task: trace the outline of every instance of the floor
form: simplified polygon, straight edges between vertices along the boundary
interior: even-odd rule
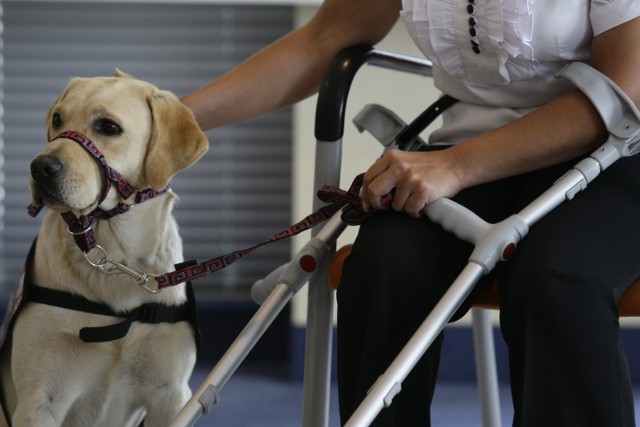
[[[288,379],[277,372],[268,372],[268,369],[249,369],[237,371],[222,389],[219,403],[214,405],[210,413],[201,417],[195,425],[199,427],[217,426],[230,427],[300,427],[302,415],[302,385],[299,380]],[[445,383],[438,386],[432,410],[432,423],[434,427],[480,427],[480,412],[477,392],[474,384],[466,383]],[[504,427],[510,425],[511,412],[507,388],[503,386],[501,394]],[[329,427],[339,426],[336,397],[337,391],[334,384],[331,393]],[[197,389],[209,373],[207,369],[198,369],[192,379],[192,389]]]
[[[258,369],[252,368],[241,368],[229,380],[222,390],[219,403],[213,407],[210,413],[201,417],[195,425],[201,427],[300,427],[302,415],[302,385],[299,380],[288,379],[276,370],[263,367]],[[432,427],[481,427],[479,402],[475,384],[463,382],[446,382],[438,385],[432,408]],[[500,390],[502,418],[502,426],[507,427],[511,425],[512,412],[508,387],[504,384]],[[339,426],[336,397],[337,391],[334,384],[331,391],[329,427]],[[192,389],[197,389],[209,373],[208,368],[196,370],[192,379]],[[636,389],[636,416],[640,413],[640,389]]]

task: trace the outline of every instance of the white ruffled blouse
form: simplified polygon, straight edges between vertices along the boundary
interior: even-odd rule
[[[531,5],[535,0],[475,0],[471,3],[467,0],[404,0],[402,16],[414,40],[422,51],[437,65],[452,75],[478,83],[497,84],[506,84],[512,79],[521,80],[532,76],[535,71],[537,61],[534,56],[531,41],[533,25],[533,17]]]
[[[542,105],[571,88],[569,82],[555,78],[556,72],[566,64],[575,61],[589,61],[591,39],[596,35],[640,15],[640,0],[402,0],[403,6],[401,17],[416,45],[434,65],[434,82],[440,90],[467,103],[475,104],[479,107],[509,108],[504,120],[513,119],[519,109],[527,110]]]

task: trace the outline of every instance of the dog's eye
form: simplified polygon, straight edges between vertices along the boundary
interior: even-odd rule
[[[60,129],[62,125],[62,119],[59,113],[54,113],[51,120],[51,124],[54,129]]]
[[[122,130],[118,124],[110,120],[106,119],[99,119],[94,122],[93,130],[104,135],[111,136],[121,134]]]

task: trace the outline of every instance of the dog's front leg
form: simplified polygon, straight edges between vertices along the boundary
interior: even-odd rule
[[[38,304],[29,304],[23,310],[18,318],[14,327],[13,343],[11,359],[11,370],[16,392],[17,405],[12,418],[14,427],[45,427],[61,425],[77,398],[87,391],[88,387],[82,385],[95,376],[99,370],[86,360],[78,356],[79,339],[69,333],[59,332],[64,330],[65,322],[71,325],[77,324],[75,319],[60,320],[56,317],[54,309]]]
[[[147,415],[145,421],[145,425],[152,426],[167,426],[168,427],[191,397],[191,391],[186,383],[182,389],[170,390],[164,390],[158,391],[155,395],[155,399],[153,403],[147,405]]]
[[[72,381],[66,377],[72,377],[64,367],[59,365],[58,369],[50,367],[49,373],[44,374],[36,369],[25,371],[18,374],[14,371],[14,378],[16,378],[16,387],[18,404],[13,416],[13,427],[54,427],[62,425],[69,410],[81,392],[81,387],[74,386]]]
[[[66,366],[59,364],[55,366],[50,365],[47,373],[33,369],[24,372],[18,375],[14,372],[18,404],[12,418],[14,427],[55,427],[65,424],[68,420],[69,414],[73,411],[76,416],[83,416],[80,422],[73,425],[84,426],[95,425],[96,418],[101,412],[89,405],[88,410],[82,414],[77,414],[77,403],[89,396],[95,395],[94,384],[94,371],[100,373],[100,369],[89,365],[84,367],[77,363],[71,363]]]
[[[18,405],[12,419],[12,426],[29,427],[53,427],[60,426],[67,411],[69,404],[63,396],[55,396],[39,391],[19,399]]]

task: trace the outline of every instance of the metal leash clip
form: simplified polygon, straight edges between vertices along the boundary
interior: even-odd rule
[[[128,266],[125,260],[115,261],[110,258],[109,257],[103,247],[97,245],[93,248],[100,251],[103,255],[96,261],[92,260],[89,255],[90,252],[84,254],[86,259],[90,265],[96,268],[105,274],[126,274],[135,279],[141,288],[150,293],[154,294],[161,293],[161,288],[149,286],[149,279],[157,277],[157,275],[137,270]]]

